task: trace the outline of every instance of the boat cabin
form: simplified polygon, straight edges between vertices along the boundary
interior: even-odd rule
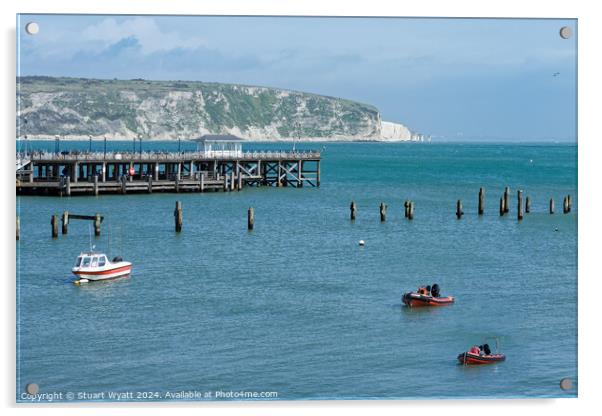
[[[199,138],[192,140],[197,143],[197,151],[204,153],[204,156],[210,158],[234,158],[242,156],[242,145],[243,139],[233,135],[204,135]]]
[[[109,262],[105,254],[93,253],[82,253],[77,257],[75,265],[76,268],[83,267],[81,268],[96,267],[103,267]]]

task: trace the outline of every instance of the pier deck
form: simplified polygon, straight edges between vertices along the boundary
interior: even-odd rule
[[[16,168],[16,194],[51,195],[62,195],[116,193],[188,192],[225,191],[241,190],[246,186],[320,186],[320,153],[316,151],[290,152],[259,151],[243,153],[235,156],[207,155],[203,152],[166,153],[162,152],[99,152],[32,153],[18,159],[29,161]]]

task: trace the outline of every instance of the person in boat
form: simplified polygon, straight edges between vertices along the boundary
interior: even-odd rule
[[[428,286],[423,286],[419,287],[417,293],[421,295],[429,296],[430,295],[431,287],[430,285],[426,285]]]
[[[476,355],[481,355],[481,351],[479,347],[479,346],[473,345],[469,351],[469,353]]]
[[[432,296],[436,298],[440,296],[440,288],[438,284],[436,283],[432,285],[431,292],[431,296]]]

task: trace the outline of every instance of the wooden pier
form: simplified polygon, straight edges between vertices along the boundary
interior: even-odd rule
[[[236,156],[209,157],[205,152],[186,152],[174,153],[152,152],[126,152],[96,153],[80,152],[58,153],[36,153],[23,156],[18,159],[25,160],[16,170],[16,194],[51,195],[85,195],[166,192],[196,192],[241,190],[246,186],[302,187],[306,185],[320,187],[320,151],[258,151],[242,153]]]

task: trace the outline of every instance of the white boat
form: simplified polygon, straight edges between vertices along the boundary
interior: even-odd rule
[[[74,283],[86,283],[90,281],[97,281],[111,279],[126,276],[131,273],[132,263],[122,260],[119,256],[110,261],[104,253],[91,252],[82,252],[77,258],[72,271],[79,279]]]

